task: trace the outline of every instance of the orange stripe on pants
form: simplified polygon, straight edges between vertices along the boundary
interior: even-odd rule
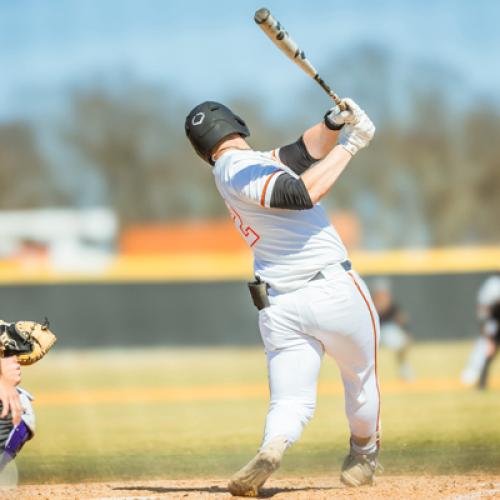
[[[372,326],[374,341],[375,368],[375,374],[378,397],[377,423],[376,430],[378,434],[380,430],[380,389],[378,375],[378,348],[377,333],[375,317],[369,302],[366,296],[359,285],[354,276],[350,273],[348,273],[362,297],[368,309],[370,315]],[[377,441],[377,446],[380,447],[380,439],[378,436]]]

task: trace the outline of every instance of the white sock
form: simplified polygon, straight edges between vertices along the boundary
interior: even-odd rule
[[[356,454],[362,455],[366,455],[374,453],[377,451],[377,434],[374,434],[370,439],[368,443],[362,446],[356,444],[351,438],[351,447],[352,451]]]

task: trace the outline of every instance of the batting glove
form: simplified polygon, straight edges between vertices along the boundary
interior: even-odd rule
[[[353,113],[349,108],[343,111],[340,110],[338,104],[332,108],[328,110],[324,117],[324,122],[327,128],[331,130],[336,131],[340,130],[348,121],[352,119]]]
[[[360,108],[351,98],[347,98],[343,101],[346,103],[348,109],[351,113],[344,119],[345,126],[343,127],[339,137],[338,144],[345,148],[353,156],[361,149],[367,146],[373,137],[375,132],[375,126],[362,108]]]

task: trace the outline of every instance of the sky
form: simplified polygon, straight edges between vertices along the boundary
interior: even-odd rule
[[[250,94],[263,98],[271,109],[289,106],[296,90],[304,85],[306,77],[274,47],[253,23],[253,14],[263,1],[193,0],[0,0],[0,120],[24,117],[42,112],[57,102],[67,89],[129,75],[141,81],[161,85],[195,103],[208,98],[222,100],[233,95]],[[360,44],[371,44],[387,48],[402,63],[416,58],[449,68],[465,79],[472,95],[498,95],[500,87],[500,29],[500,2],[483,0],[471,2],[455,0],[419,1],[415,0],[303,1],[267,0],[266,5],[295,38],[321,73],[331,56]]]

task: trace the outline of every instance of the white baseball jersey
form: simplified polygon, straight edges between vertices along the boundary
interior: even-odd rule
[[[273,289],[280,291],[290,291],[300,288],[321,270],[329,265],[341,262],[347,258],[347,251],[323,208],[318,203],[312,209],[298,210],[270,208],[271,195],[277,178],[285,172],[297,178],[296,173],[279,161],[274,152],[261,152],[250,150],[231,150],[226,152],[216,161],[213,171],[217,188],[224,199],[237,228],[254,253],[254,272],[270,285]]]

